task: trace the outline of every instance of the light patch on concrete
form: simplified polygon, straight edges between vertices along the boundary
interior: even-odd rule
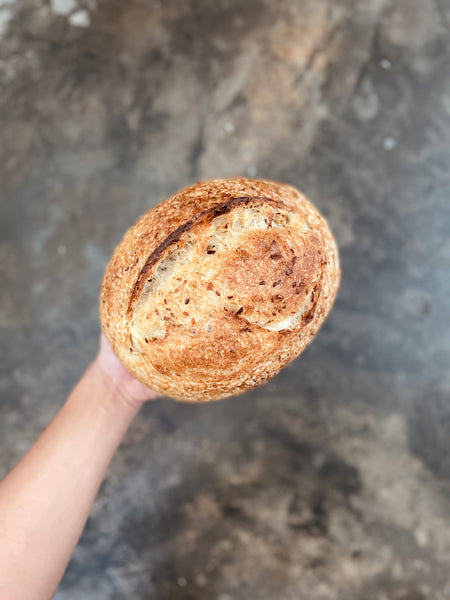
[[[51,9],[53,13],[59,15],[64,16],[68,15],[78,7],[76,0],[51,0]]]
[[[380,108],[380,104],[378,96],[371,80],[368,77],[364,78],[356,95],[353,100],[353,108],[358,118],[362,121],[368,121],[373,119],[378,115]]]
[[[70,15],[69,20],[70,24],[77,27],[88,27],[90,24],[90,16],[87,10],[79,10],[74,13]]]
[[[13,5],[5,0],[0,0],[0,40],[4,36],[8,29],[11,20],[13,16]]]
[[[397,143],[396,139],[391,136],[388,136],[384,138],[383,143],[383,148],[388,151],[394,150],[396,148],[397,144]]]

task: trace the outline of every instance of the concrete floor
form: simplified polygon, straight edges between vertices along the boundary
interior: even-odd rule
[[[109,472],[80,543],[57,594],[56,600],[337,600],[442,600],[450,598],[450,77],[450,0],[191,0],[183,2],[172,0],[2,0],[0,7],[0,205],[1,331],[0,476],[12,468],[49,420],[95,353],[98,333],[97,294],[105,264],[124,231],[142,213],[174,191],[200,179],[240,174],[283,180],[300,187],[328,217],[341,249],[343,280],[335,310],[311,347],[267,386],[241,397],[198,408],[163,399],[146,406],[134,423]]]

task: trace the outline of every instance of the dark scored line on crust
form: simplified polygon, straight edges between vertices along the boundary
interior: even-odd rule
[[[195,217],[184,223],[166,237],[155,249],[150,255],[142,268],[132,289],[128,306],[128,313],[131,312],[134,304],[137,300],[145,284],[145,280],[151,268],[161,257],[166,250],[180,239],[183,234],[202,222],[210,222],[220,215],[229,213],[238,206],[252,203],[265,204],[269,204],[279,208],[287,208],[285,204],[281,201],[277,201],[270,198],[246,196],[242,197],[232,198],[200,213]]]

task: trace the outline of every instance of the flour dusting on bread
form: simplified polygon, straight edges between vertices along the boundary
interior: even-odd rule
[[[168,330],[175,327],[183,327],[192,329],[192,321],[186,308],[185,289],[193,284],[197,286],[211,287],[223,265],[221,260],[223,253],[227,252],[227,260],[235,254],[235,260],[239,260],[237,251],[241,245],[245,245],[246,237],[253,232],[266,230],[270,236],[273,231],[285,229],[292,218],[284,211],[268,206],[239,206],[226,214],[216,217],[202,234],[202,240],[196,239],[195,229],[183,233],[172,247],[168,247],[159,262],[155,264],[138,300],[134,306],[131,324],[131,336],[133,349],[138,352],[142,351],[142,340],[164,339]],[[236,289],[231,298],[216,294],[213,298],[208,298],[201,307],[204,314],[196,315],[196,322],[205,321],[204,326],[209,333],[212,329],[207,313],[237,312],[241,307],[240,290]],[[281,319],[254,320],[243,306],[240,313],[247,322],[271,331],[279,331],[295,327],[304,314],[311,308],[311,296],[296,312]]]

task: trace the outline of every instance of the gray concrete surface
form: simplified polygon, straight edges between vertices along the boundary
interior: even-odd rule
[[[60,600],[179,600],[442,600],[450,598],[450,75],[450,0],[187,0],[103,0],[2,0],[0,7],[1,378],[0,429],[0,476],[15,464],[50,419],[95,352],[98,333],[97,294],[103,270],[114,245],[137,216],[179,188],[203,178],[243,174],[283,180],[300,187],[328,217],[341,247],[343,283],[334,312],[312,346],[268,385],[244,396],[207,406],[191,407],[166,399],[147,405],[134,423],[110,469],[84,533],[55,599]]]

